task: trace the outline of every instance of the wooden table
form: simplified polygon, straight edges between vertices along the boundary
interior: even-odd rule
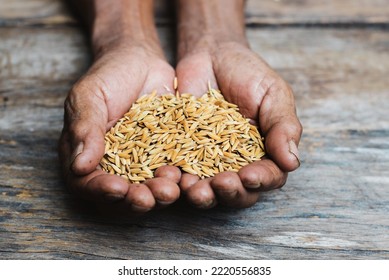
[[[0,259],[256,259],[389,259],[389,8],[387,0],[252,0],[247,3],[247,31],[252,48],[261,55],[292,84],[296,95],[298,112],[305,129],[301,144],[302,165],[299,170],[290,174],[287,184],[280,190],[265,193],[253,208],[241,210],[218,208],[208,211],[199,211],[181,203],[160,212],[155,212],[136,221],[107,219],[98,214],[90,204],[78,201],[67,193],[61,177],[56,147],[63,120],[63,101],[70,87],[89,65],[90,57],[88,46],[78,24],[60,0],[0,0]],[[174,61],[174,27],[169,10],[161,4],[157,6],[158,30],[169,60]]]

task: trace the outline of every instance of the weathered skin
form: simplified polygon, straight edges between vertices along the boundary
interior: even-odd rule
[[[206,89],[208,81],[216,88],[220,89],[227,100],[238,105],[242,114],[258,125],[266,139],[266,148],[269,158],[249,165],[241,169],[238,173],[228,172],[223,172],[210,179],[200,180],[192,175],[184,175],[180,184],[182,190],[193,204],[201,208],[211,208],[219,202],[225,205],[235,207],[247,207],[253,205],[258,199],[260,192],[282,187],[286,181],[288,171],[292,171],[300,166],[297,148],[302,131],[301,125],[296,115],[293,93],[289,85],[256,54],[250,50],[245,34],[243,12],[244,1],[226,0],[221,6],[219,0],[203,0],[191,1],[179,0],[179,22],[178,37],[179,62],[176,69],[180,92],[190,92],[200,96]]]
[[[302,128],[296,116],[293,94],[288,84],[255,53],[250,50],[244,32],[243,11],[244,1],[228,0],[221,5],[219,0],[205,0],[177,1],[179,21],[178,26],[178,63],[175,71],[168,63],[158,40],[153,18],[152,0],[116,1],[114,5],[102,0],[75,1],[89,28],[95,59],[89,70],[72,88],[65,103],[65,122],[60,144],[60,155],[69,189],[77,195],[97,202],[106,207],[128,214],[140,213],[173,204],[183,193],[194,206],[201,208],[211,208],[219,203],[231,207],[248,207],[257,202],[260,192],[281,187],[286,181],[287,173],[299,167],[297,147],[300,139]],[[221,90],[227,100],[238,105],[242,114],[257,124],[265,137],[268,158],[251,164],[241,169],[238,173],[224,172],[204,180],[189,174],[182,174],[177,167],[162,167],[157,170],[155,178],[140,184],[131,184],[118,176],[106,174],[97,167],[104,153],[104,134],[129,108],[140,95],[149,93],[155,89],[160,92],[166,92],[166,87],[173,88],[174,76],[178,77],[180,92],[189,92],[200,97],[206,90],[208,83]]]

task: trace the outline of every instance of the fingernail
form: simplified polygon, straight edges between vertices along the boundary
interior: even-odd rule
[[[170,205],[171,204],[175,202],[175,200],[172,201],[168,201],[158,200],[156,198],[156,202],[162,206]]]
[[[295,157],[297,161],[299,166],[300,166],[301,163],[299,157],[299,153],[296,143],[292,140],[290,140],[289,143],[289,152]]]
[[[261,187],[261,183],[257,183],[259,184],[245,184],[244,187],[248,189],[259,189]]]
[[[70,166],[72,166],[77,156],[83,152],[84,145],[83,142],[80,142],[76,148],[74,150],[70,158]]]
[[[141,206],[134,204],[131,205],[132,210],[134,210],[136,212],[141,213],[145,213],[151,210],[151,208]]]
[[[208,209],[212,208],[216,206],[217,202],[215,199],[212,199],[208,201],[203,203],[197,207],[201,208],[199,209]]]

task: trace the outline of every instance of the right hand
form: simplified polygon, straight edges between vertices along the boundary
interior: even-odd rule
[[[166,92],[165,86],[172,89],[175,71],[166,61],[160,51],[155,51],[142,46],[124,47],[116,47],[99,55],[86,74],[71,89],[65,102],[65,120],[59,146],[60,157],[67,185],[70,191],[83,198],[97,202],[106,208],[117,210],[123,213],[133,213],[146,212],[158,206],[164,206],[172,203],[179,198],[180,192],[177,184],[182,176],[179,169],[175,167],[161,167],[155,173],[155,177],[140,184],[134,184],[118,176],[108,174],[99,168],[99,163],[104,154],[104,137],[106,132],[125,114],[140,95],[151,93],[154,89],[161,93]]]

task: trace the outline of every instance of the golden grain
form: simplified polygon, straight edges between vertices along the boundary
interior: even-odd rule
[[[219,91],[209,86],[208,93],[197,99],[188,93],[178,94],[178,82],[176,77],[173,82],[175,93],[158,97],[155,90],[149,95],[145,95],[139,98],[128,112],[107,133],[105,137],[105,154],[100,164],[103,170],[111,174],[116,174],[128,179],[133,182],[140,182],[153,177],[153,172],[158,168],[164,165],[171,165],[179,167],[184,171],[205,178],[227,170],[236,172],[242,167],[254,161],[259,160],[266,154],[262,138],[256,127],[240,114],[237,106],[226,101]]]

